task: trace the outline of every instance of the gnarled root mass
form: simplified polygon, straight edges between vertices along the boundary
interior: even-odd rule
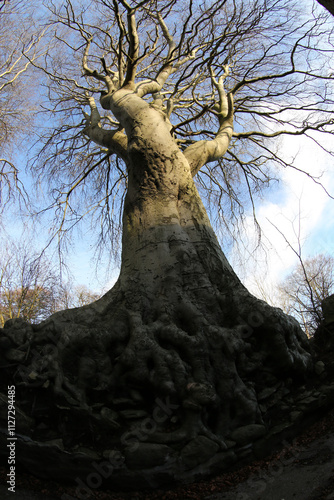
[[[116,452],[120,459],[119,466],[107,481],[115,487],[129,487],[140,472],[142,486],[156,486],[171,480],[190,480],[232,463],[237,457],[235,450],[259,438],[270,430],[270,394],[289,392],[292,385],[302,383],[312,368],[312,360],[306,337],[294,320],[250,295],[238,281],[220,289],[218,280],[208,286],[194,279],[191,286],[180,288],[180,279],[176,272],[164,286],[165,294],[142,295],[135,282],[132,290],[124,289],[121,278],[110,292],[98,302],[89,306],[57,313],[39,325],[31,325],[19,319],[7,322],[0,335],[1,350],[2,390],[5,394],[8,385],[15,384],[17,412],[16,431],[21,440],[20,458],[25,466],[49,477],[66,478],[89,474],[92,464]],[[55,449],[63,466],[52,466],[51,456]],[[48,466],[38,467],[38,461],[48,459]]]

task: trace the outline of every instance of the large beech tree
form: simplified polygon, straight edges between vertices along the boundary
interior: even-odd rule
[[[60,422],[66,450],[74,452],[82,442],[100,452],[115,447],[125,456],[125,467],[131,468],[132,451],[145,445],[145,467],[158,456],[173,478],[185,465],[190,444],[198,447],[198,462],[210,462],[203,470],[211,471],[210,457],[226,449],[233,432],[246,426],[255,439],[271,427],[269,409],[257,396],[265,389],[297,383],[311,372],[313,364],[306,336],[295,320],[252,296],[240,282],[221,250],[198,191],[209,194],[219,213],[229,205],[235,215],[245,189],[251,194],[270,181],[272,168],[290,165],[278,140],[286,134],[306,137],[325,148],[320,137],[331,133],[331,75],[328,64],[330,31],[324,14],[305,18],[296,5],[282,1],[212,2],[97,0],[83,8],[68,0],[64,5],[50,4],[56,35],[56,53],[47,55],[44,66],[38,65],[50,79],[49,95],[58,124],[44,139],[45,144],[34,165],[51,180],[59,217],[59,235],[81,218],[85,210],[99,211],[102,226],[116,230],[111,220],[117,207],[122,206],[122,238],[121,269],[118,281],[108,293],[93,304],[55,314],[39,325],[8,324],[2,333],[14,343],[19,334],[32,347],[23,365],[6,370],[26,387],[33,383],[34,387],[21,395],[21,410],[34,417],[35,400],[47,393],[55,418],[48,417],[48,425],[60,436]],[[168,401],[165,418],[154,418],[157,401]],[[146,427],[149,414],[154,425]],[[36,351],[44,361],[36,362]]]

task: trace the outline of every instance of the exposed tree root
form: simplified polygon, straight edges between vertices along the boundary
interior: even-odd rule
[[[136,408],[150,415],[156,398],[170,397],[177,406],[176,417],[181,427],[165,434],[163,427],[150,436],[150,441],[162,443],[184,442],[198,435],[204,435],[224,446],[223,441],[235,427],[252,423],[263,424],[263,416],[257,400],[257,393],[267,386],[262,374],[271,374],[274,379],[285,381],[296,375],[303,376],[311,366],[311,358],[305,349],[303,335],[293,321],[260,301],[257,304],[257,324],[253,318],[253,326],[242,322],[226,327],[208,322],[217,315],[218,308],[223,319],[227,313],[214,297],[209,303],[216,311],[204,313],[192,305],[186,295],[182,301],[168,301],[169,312],[164,312],[154,318],[145,318],[136,310],[130,310],[119,301],[116,308],[110,304],[106,313],[99,316],[93,309],[75,310],[58,314],[42,324],[33,327],[18,321],[2,330],[2,338],[7,340],[6,358],[24,355],[17,363],[14,359],[7,371],[21,388],[28,388],[32,399],[34,390],[50,394],[56,405],[72,406],[86,411],[88,417],[104,406],[117,413],[112,400],[127,399],[129,409]],[[18,332],[31,339],[20,345]],[[32,405],[26,412],[34,414]],[[84,324],[80,318],[83,314]]]
[[[189,468],[189,447],[205,461],[217,452],[226,450],[235,430],[247,426],[255,433],[264,432],[269,426],[266,404],[259,402],[260,391],[297,384],[312,370],[312,359],[306,337],[294,320],[249,294],[236,277],[215,243],[205,257],[202,252],[211,245],[190,230],[175,236],[175,226],[170,230],[164,229],[164,241],[153,234],[157,253],[168,244],[168,257],[155,264],[149,261],[149,252],[127,272],[123,272],[114,288],[98,301],[89,306],[57,313],[39,325],[30,325],[19,320],[7,323],[0,336],[4,353],[2,362],[4,387],[15,382],[17,389],[17,404],[23,416],[17,431],[39,442],[61,439],[65,450],[73,454],[81,448],[102,454],[105,450],[116,449],[126,455],[135,446],[150,444],[156,453],[179,454],[179,460]]]

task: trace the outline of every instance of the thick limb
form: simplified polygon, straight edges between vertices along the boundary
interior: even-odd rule
[[[229,73],[229,68],[225,65],[223,74],[217,81],[212,71],[211,74],[212,83],[217,90],[219,97],[219,101],[214,107],[213,112],[216,114],[219,121],[219,128],[215,138],[212,141],[204,140],[194,143],[185,150],[184,154],[189,163],[191,170],[193,176],[206,164],[217,160],[224,156],[229,146],[233,133],[233,96],[231,93],[227,94],[224,87],[224,81]]]
[[[127,12],[128,33],[129,39],[129,48],[127,56],[127,68],[125,78],[122,86],[125,87],[133,88],[138,60],[139,52],[139,40],[137,32],[134,10],[129,5],[125,0],[120,0],[120,3],[126,8]]]
[[[83,57],[82,62],[82,67],[84,76],[92,77],[99,81],[105,82],[109,94],[117,89],[118,77],[117,73],[113,72],[110,74],[104,75],[100,73],[96,70],[91,69],[88,64],[88,58],[90,46],[92,41],[92,37],[88,37],[86,34],[82,33],[82,35],[86,41],[86,46]]]
[[[87,120],[83,133],[89,137],[92,141],[118,155],[125,161],[127,161],[127,138],[122,130],[107,130],[102,128],[100,115],[93,97],[89,97],[88,101],[91,111],[90,116],[86,113],[84,114]]]

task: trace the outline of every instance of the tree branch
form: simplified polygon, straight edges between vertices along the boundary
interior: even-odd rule
[[[127,56],[127,69],[125,78],[122,87],[128,87],[133,88],[134,86],[139,54],[139,41],[136,24],[135,15],[135,11],[129,5],[125,0],[119,0],[122,5],[126,8],[127,12],[127,19],[129,42],[129,48]]]
[[[162,66],[160,67],[154,80],[147,80],[143,82],[139,82],[136,87],[136,92],[142,97],[148,94],[152,94],[160,91],[168,78],[187,62],[195,58],[196,53],[201,47],[192,50],[181,59],[174,57],[176,49],[176,45],[161,14],[157,12],[156,17],[168,46],[168,53]]]
[[[88,65],[88,59],[89,51],[93,38],[92,36],[88,38],[84,35],[82,35],[86,40],[86,45],[82,61],[82,66],[84,75],[89,77],[93,77],[96,79],[105,83],[109,92],[113,92],[116,88],[115,83],[109,75],[105,75],[100,73],[96,70],[92,70]]]
[[[218,90],[219,100],[211,111],[218,117],[219,123],[219,128],[214,140],[206,140],[200,141],[191,145],[185,149],[184,154],[190,165],[191,171],[193,176],[206,164],[217,160],[225,154],[229,146],[233,133],[233,97],[232,93],[226,94],[224,86],[224,82],[229,73],[229,67],[227,64],[224,68],[224,74],[216,80],[212,69],[210,67],[211,78],[213,86]]]
[[[108,130],[102,128],[100,115],[93,97],[87,97],[91,111],[90,115],[84,113],[86,120],[86,125],[83,131],[84,134],[97,144],[107,149],[112,153],[116,154],[122,158],[126,163],[127,159],[127,137],[120,129],[116,130]]]
[[[307,131],[312,130],[317,131],[324,128],[326,126],[334,124],[334,119],[332,118],[327,121],[319,123],[315,125],[310,125],[312,124],[306,126],[301,129],[293,131],[285,130],[279,130],[275,132],[269,133],[259,131],[239,132],[233,132],[233,137],[240,139],[255,136],[271,138],[277,137],[281,135],[304,135]]]

